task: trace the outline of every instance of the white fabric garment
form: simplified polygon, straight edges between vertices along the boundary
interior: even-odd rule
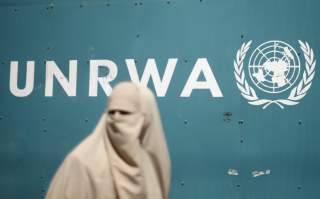
[[[103,113],[97,125],[91,134],[84,140],[67,156],[55,175],[51,183],[45,199],[167,199],[170,185],[171,173],[171,168],[169,156],[160,117],[155,99],[152,93],[149,89],[139,86],[129,82],[124,82],[117,85],[114,89],[108,101],[108,107],[105,113]]]

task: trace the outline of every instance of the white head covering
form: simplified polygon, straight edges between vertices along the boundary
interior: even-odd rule
[[[94,131],[83,141],[67,156],[54,177],[49,188],[46,199],[167,199],[170,185],[171,171],[170,161],[156,101],[151,91],[145,87],[141,87],[129,82],[124,82],[119,84],[115,87],[109,100],[107,110],[101,117]]]

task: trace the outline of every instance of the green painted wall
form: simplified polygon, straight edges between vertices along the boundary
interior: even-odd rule
[[[260,106],[250,105],[241,95],[235,81],[233,61],[243,42],[253,41],[244,62],[244,71],[248,82],[256,91],[260,98],[276,97],[279,95],[264,93],[255,87],[248,75],[248,67],[249,56],[258,45],[270,40],[280,40],[289,44],[300,53],[301,69],[298,81],[292,86],[297,86],[305,69],[305,60],[297,40],[308,41],[315,54],[315,58],[319,57],[320,43],[319,13],[320,2],[315,0],[270,0],[266,1],[244,0],[146,0],[134,1],[124,0],[96,1],[58,0],[54,1],[10,0],[0,0],[0,198],[6,199],[31,198],[43,198],[53,174],[67,153],[92,130],[104,110],[107,98],[100,86],[97,97],[88,97],[89,79],[89,59],[108,59],[114,61],[118,68],[118,75],[111,85],[123,80],[129,80],[129,75],[125,60],[129,58],[136,59],[138,72],[142,74],[147,59],[152,57],[156,60],[161,77],[169,58],[179,58],[166,95],[157,99],[161,112],[172,161],[172,182],[170,198],[175,199],[215,198],[226,199],[316,199],[320,197],[320,155],[319,114],[320,82],[317,70],[310,89],[298,105],[281,108],[273,103],[265,109]],[[198,58],[207,58],[223,95],[221,98],[213,98],[208,90],[193,90],[191,97],[183,98],[179,96]],[[45,97],[45,60],[54,60],[64,74],[68,75],[68,64],[71,59],[78,60],[77,87],[77,96],[69,97],[55,80],[54,85],[54,93],[52,97]],[[9,91],[10,61],[19,61],[19,86],[23,88],[25,81],[26,63],[29,59],[35,61],[35,79],[33,92],[25,97],[16,97]],[[270,174],[254,178],[250,173],[256,170],[271,170]],[[228,175],[228,169],[237,169],[239,176]],[[287,91],[278,97],[288,97]],[[148,85],[154,90],[152,81]]]

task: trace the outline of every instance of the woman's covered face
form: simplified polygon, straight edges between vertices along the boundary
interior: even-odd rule
[[[114,88],[114,89],[109,99],[108,106],[108,115],[113,118],[118,118],[123,117],[139,112],[140,106],[140,98],[138,90],[136,86],[130,83],[123,83],[118,85]]]
[[[115,109],[113,110],[109,110],[108,112],[109,116],[115,120],[119,119],[123,117],[128,116],[132,114],[133,113],[127,110]]]
[[[114,134],[119,134],[123,136],[134,137],[138,137],[142,130],[144,119],[144,117],[140,109],[141,105],[141,99],[138,88],[134,84],[130,83],[122,83],[115,87],[110,97],[108,105],[108,112],[107,112],[109,119],[109,126]]]

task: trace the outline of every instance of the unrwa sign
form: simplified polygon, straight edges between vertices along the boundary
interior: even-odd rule
[[[125,59],[127,68],[131,81],[146,86],[147,86],[151,78],[154,86],[157,97],[165,97],[172,78],[178,61],[178,58],[169,58],[165,67],[164,74],[160,76],[155,58],[148,58],[141,77],[139,77],[136,64],[134,59]],[[223,96],[207,58],[198,58],[195,63],[191,72],[179,96],[182,97],[189,97],[194,89],[208,89],[213,97],[223,97]],[[53,83],[55,79],[65,92],[67,96],[73,97],[77,95],[77,78],[78,60],[69,60],[69,74],[63,74],[59,67],[55,61],[45,61],[45,83],[44,92],[46,97],[51,97],[54,95],[53,90]],[[118,68],[115,62],[111,60],[104,59],[100,60],[89,60],[89,79],[88,96],[95,97],[98,95],[98,86],[101,86],[106,96],[110,96],[112,89],[110,83],[116,79],[118,74]],[[10,77],[9,82],[10,92],[17,97],[27,97],[34,91],[35,71],[35,61],[30,60],[26,62],[25,85],[22,89],[18,87],[19,71],[20,66],[18,61],[10,61]],[[110,71],[104,76],[99,76],[99,71],[102,67]],[[198,80],[201,73],[204,77],[204,81],[200,81]]]
[[[305,69],[300,76],[300,67],[301,67],[299,55],[291,45],[279,40],[270,40],[259,45],[250,56],[249,63],[244,63],[246,55],[250,49],[252,41],[245,42],[238,50],[234,62],[234,72],[235,82],[241,94],[251,105],[260,106],[264,109],[273,103],[283,109],[286,106],[297,105],[305,96],[311,87],[313,79],[315,76],[316,60],[313,50],[307,42],[298,41],[302,53],[305,59]],[[125,59],[127,68],[131,81],[144,86],[147,86],[151,78],[157,96],[162,97],[166,96],[167,91],[174,73],[179,58],[169,58],[165,67],[162,77],[159,73],[155,59],[148,58],[142,73],[141,77],[139,77],[136,64],[134,59]],[[191,93],[196,89],[206,89],[211,92],[212,97],[223,97],[223,96],[207,58],[198,58],[195,63],[188,78],[179,95],[181,97],[190,97]],[[93,97],[97,97],[99,85],[103,90],[106,96],[110,96],[112,89],[110,83],[116,79],[118,74],[118,68],[115,62],[111,60],[104,59],[102,60],[89,60],[89,79],[88,96]],[[64,75],[55,61],[45,61],[45,85],[44,92],[46,97],[52,97],[54,80],[56,79],[68,97],[77,95],[77,76],[78,60],[69,60],[69,70],[68,75]],[[14,96],[21,97],[25,97],[31,94],[34,88],[35,61],[27,61],[26,66],[26,79],[24,88],[18,88],[18,78],[19,61],[10,61],[10,91]],[[265,94],[257,93],[255,88],[251,86],[246,77],[245,70],[249,74],[251,81],[258,90]],[[99,72],[101,68],[107,69],[108,73],[104,76],[99,76]],[[199,80],[201,74],[205,79]],[[284,92],[284,94],[277,95]]]

